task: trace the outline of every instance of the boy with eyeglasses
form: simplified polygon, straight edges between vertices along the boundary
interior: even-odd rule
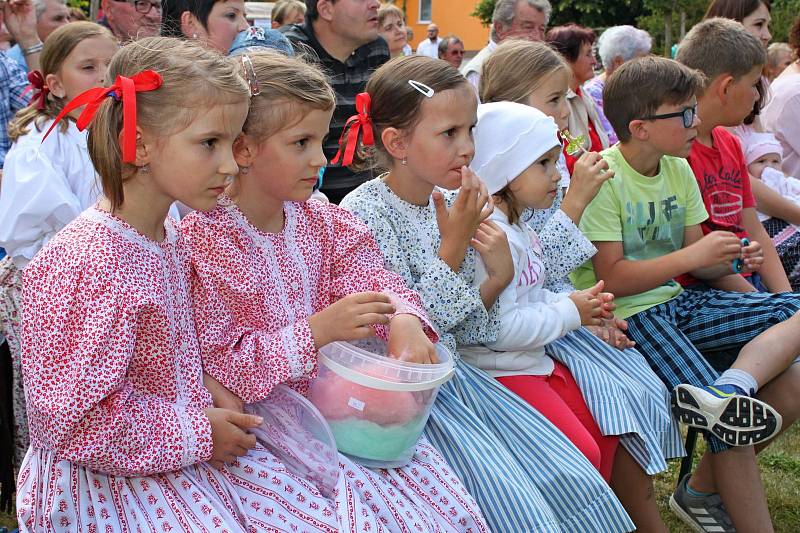
[[[628,334],[659,377],[673,390],[673,410],[683,423],[708,431],[709,449],[693,474],[684,478],[669,503],[674,512],[696,531],[773,531],[752,445],[771,440],[781,429],[792,424],[800,406],[793,391],[800,385],[800,368],[792,364],[800,351],[800,297],[792,294],[744,293],[722,290],[746,285],[739,272],[757,272],[764,262],[762,247],[754,238],[749,244],[729,229],[703,232],[702,225],[709,217],[693,171],[684,158],[689,155],[702,124],[696,113],[698,97],[707,86],[704,75],[670,59],[648,57],[630,61],[611,74],[604,89],[604,109],[621,142],[601,154],[616,175],[605,183],[580,220],[580,228],[597,248],[597,254],[574,273],[573,280],[578,288],[587,288],[603,278],[607,290],[615,294],[616,314],[628,322]],[[717,351],[736,350],[739,357],[719,376],[710,363],[725,366]],[[708,286],[683,288],[675,279],[688,273]],[[715,210],[729,207],[727,199],[711,206]]]

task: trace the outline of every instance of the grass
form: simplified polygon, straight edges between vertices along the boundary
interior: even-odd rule
[[[795,533],[800,531],[800,428],[796,423],[758,457],[773,522],[777,533]],[[668,509],[668,499],[676,484],[680,465],[678,461],[672,461],[668,470],[656,476],[655,486],[662,515],[672,533],[690,533],[689,529],[683,526]],[[0,526],[15,527],[16,523],[14,516],[0,513]],[[699,458],[705,446],[699,438],[694,460]]]

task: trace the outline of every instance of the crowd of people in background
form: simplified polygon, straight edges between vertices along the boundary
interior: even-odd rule
[[[250,25],[244,0],[102,0],[96,22],[61,0],[2,0],[0,15],[0,394],[12,401],[0,404],[0,510],[10,510],[13,493],[20,531],[130,530],[522,532],[668,531],[656,502],[653,477],[685,453],[681,423],[706,437],[706,452],[670,495],[669,509],[693,531],[773,532],[756,456],[800,416],[800,139],[800,17],[793,23],[788,43],[772,42],[768,0],[711,0],[704,16],[666,58],[655,56],[651,34],[628,24],[596,31],[577,22],[552,26],[549,0],[496,0],[487,41],[476,51],[432,21],[417,44],[400,4],[368,0],[277,0],[268,25]],[[434,343],[454,354],[454,377],[442,386],[408,464],[376,470],[338,453],[339,479],[330,491],[282,460],[254,434],[263,419],[254,414],[280,384],[307,395],[322,345],[380,336],[394,353],[419,365],[435,362]]]

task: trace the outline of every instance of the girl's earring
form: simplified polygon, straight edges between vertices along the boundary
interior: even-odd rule
[[[192,35],[192,39],[196,40],[198,38],[198,34],[197,33],[193,33]]]
[[[401,159],[401,164],[402,166],[406,166],[407,164],[407,158],[405,157],[403,157],[402,161]]]
[[[250,170],[248,166],[241,166],[239,170],[240,174],[241,174],[245,175],[249,173],[249,169]]]
[[[150,168],[148,164],[142,165],[144,166],[139,167],[139,171],[143,173],[148,173],[150,172]]]

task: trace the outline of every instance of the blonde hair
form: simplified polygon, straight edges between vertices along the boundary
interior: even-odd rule
[[[249,58],[259,87],[260,93],[252,98],[249,112],[243,127],[243,132],[260,142],[291,125],[292,120],[300,120],[310,109],[321,110],[329,110],[334,108],[336,101],[335,93],[321,70],[315,66],[298,57],[288,57],[275,51],[265,49],[231,59],[246,78],[251,75],[244,66],[244,57]]]
[[[483,63],[479,86],[480,99],[483,103],[503,101],[526,103],[528,98],[552,72],[562,70],[567,76],[571,76],[571,70],[563,58],[545,43],[522,40],[508,40],[501,43],[497,48]]]
[[[787,53],[790,57],[794,58],[794,53],[790,45],[784,42],[773,42],[768,46],[767,53],[767,60],[769,68],[774,68],[778,66],[781,53]]]
[[[303,15],[306,13],[306,4],[298,0],[280,0],[274,4],[271,16],[272,20],[283,26],[289,15],[296,11]]]
[[[108,29],[93,22],[74,22],[63,26],[54,31],[47,39],[40,57],[41,72],[43,79],[52,74],[58,74],[64,62],[78,44],[87,39],[98,37],[105,37],[113,42],[117,41]],[[63,98],[56,97],[51,92],[46,96],[44,109],[37,109],[38,102],[33,102],[18,112],[8,126],[8,134],[10,141],[14,142],[21,137],[29,133],[28,127],[32,122],[38,131],[42,131],[43,124],[47,121],[55,118],[60,112],[66,103]],[[65,132],[69,125],[65,120],[60,127],[60,131]]]
[[[167,137],[188,127],[199,111],[217,105],[246,102],[249,95],[249,87],[232,64],[216,52],[191,41],[168,37],[150,37],[131,42],[116,53],[109,66],[106,76],[106,87],[118,76],[130,77],[145,70],[153,70],[163,78],[163,84],[156,90],[136,93],[137,126],[162,138]],[[136,172],[136,167],[129,163],[123,163],[118,139],[123,126],[123,103],[110,97],[101,104],[89,129],[88,148],[94,166],[100,177],[103,190],[113,209],[124,203],[123,182]]]
[[[402,10],[393,4],[382,4],[378,10],[378,20],[379,28],[382,27],[387,18],[391,16],[395,16],[402,21],[405,21],[405,15]]]

